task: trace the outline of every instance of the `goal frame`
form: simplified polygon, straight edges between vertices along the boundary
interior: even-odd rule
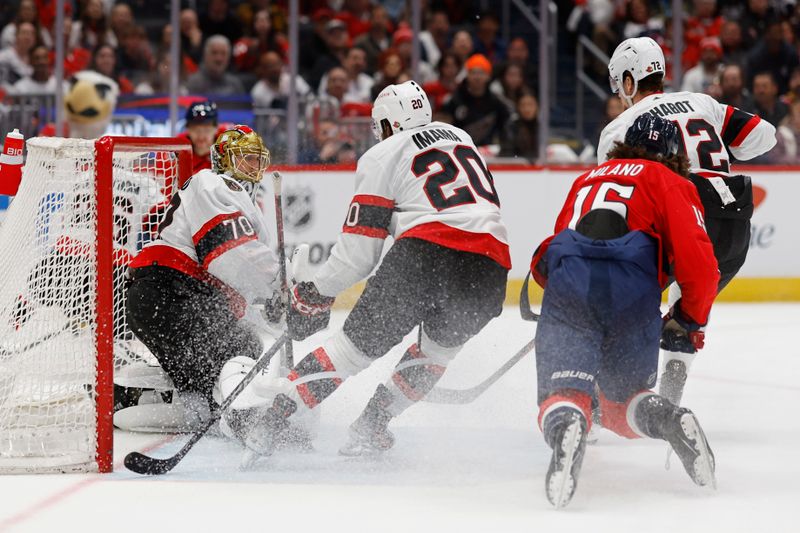
[[[115,152],[164,151],[175,151],[178,158],[178,181],[175,185],[177,191],[192,174],[192,146],[188,139],[167,137],[102,136],[94,142],[95,160],[95,193],[97,210],[96,229],[97,242],[95,247],[97,270],[95,300],[97,321],[94,341],[97,353],[95,393],[96,401],[96,464],[100,473],[113,472],[113,384],[114,362],[113,319],[113,241],[114,228],[113,213],[113,157]]]

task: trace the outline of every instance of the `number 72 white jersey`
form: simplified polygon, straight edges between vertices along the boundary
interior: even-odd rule
[[[601,134],[598,149],[598,164],[608,160],[607,154],[613,147],[615,141],[623,142],[626,132],[638,116],[648,112],[675,123],[681,133],[682,146],[689,160],[691,171],[698,174],[727,175],[730,171],[729,151],[737,160],[745,161],[766,153],[776,144],[776,128],[758,116],[728,105],[722,104],[706,94],[687,92],[659,93],[647,96],[622,113],[604,128]]]

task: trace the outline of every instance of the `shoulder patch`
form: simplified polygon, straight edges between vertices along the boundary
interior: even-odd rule
[[[223,176],[223,180],[229,189],[235,192],[239,192],[244,191],[243,187],[237,182],[234,180]]]

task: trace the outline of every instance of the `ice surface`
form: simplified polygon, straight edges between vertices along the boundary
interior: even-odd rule
[[[577,493],[567,509],[555,512],[544,497],[544,480],[549,454],[536,425],[534,357],[525,358],[481,398],[466,406],[420,404],[394,422],[397,445],[386,457],[375,460],[344,459],[335,452],[345,440],[346,428],[403,352],[398,348],[346,384],[321,406],[323,423],[313,454],[285,453],[260,463],[256,472],[237,472],[240,449],[230,442],[204,438],[172,473],[158,478],[139,477],[120,467],[111,475],[0,476],[0,531],[192,531],[241,532],[451,532],[476,531],[564,533],[624,532],[799,531],[800,477],[800,349],[796,341],[800,318],[800,304],[730,304],[715,306],[705,349],[693,367],[683,402],[698,414],[717,458],[718,492],[695,487],[674,457],[671,471],[664,470],[665,443],[654,441],[626,441],[604,430],[599,444],[588,449]],[[522,322],[510,307],[464,349],[442,380],[443,387],[471,387],[497,368],[530,338],[535,326]],[[127,451],[163,442],[163,437],[116,432],[118,463]],[[182,444],[184,436],[160,446],[153,454],[171,454]],[[317,344],[324,333],[296,346],[296,358]],[[345,314],[336,313],[333,326],[341,324]]]

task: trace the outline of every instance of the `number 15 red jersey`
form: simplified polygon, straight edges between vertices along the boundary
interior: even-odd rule
[[[418,238],[444,247],[487,256],[505,268],[511,267],[506,228],[501,220],[500,205],[491,174],[469,135],[463,130],[441,122],[434,122],[426,126],[396,133],[371,148],[358,161],[354,196],[348,209],[342,230],[328,260],[316,273],[314,281],[321,294],[333,296],[369,275],[379,260],[385,238],[390,235],[396,238]]]
[[[673,264],[675,279],[681,287],[682,297],[681,310],[698,324],[705,324],[717,290],[719,274],[713,248],[705,229],[702,205],[694,185],[688,180],[674,173],[661,164],[653,161],[638,159],[614,159],[600,165],[576,179],[555,224],[554,235],[566,229],[574,229],[582,216],[592,209],[612,209],[626,219],[630,231],[639,230],[660,241],[659,282],[663,288],[667,281],[664,264]],[[538,283],[544,287],[546,280],[536,268],[553,237],[551,236],[540,245],[531,263],[531,272]]]

